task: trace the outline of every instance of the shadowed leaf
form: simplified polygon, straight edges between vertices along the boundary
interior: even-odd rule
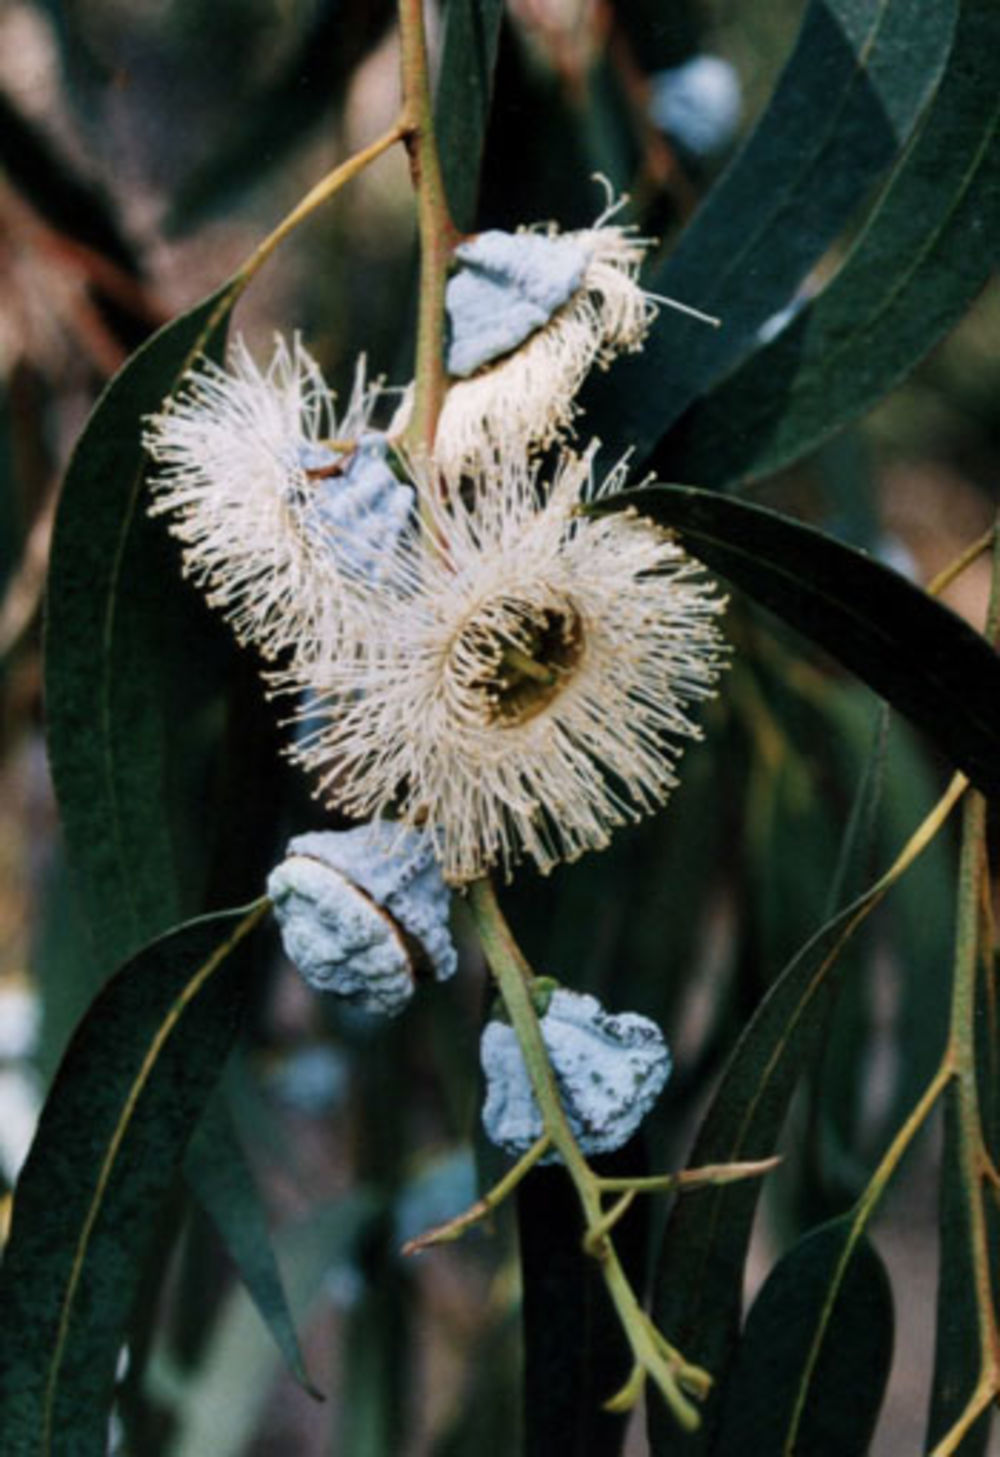
[[[499,33],[504,8],[501,0],[450,0],[447,4],[441,75],[436,102],[436,120],[445,185],[453,220],[460,231],[473,227],[481,156],[491,99]]]
[[[955,0],[927,5],[917,0],[814,0],[767,110],[666,261],[644,280],[647,287],[719,316],[724,325],[715,331],[665,309],[640,357],[618,363],[609,377],[594,384],[588,427],[604,441],[612,459],[630,445],[642,462],[685,408],[756,344],[759,327],[792,300],[801,282],[858,211],[870,189],[895,161],[942,73],[954,24]]]
[[[865,1237],[855,1240],[852,1216],[845,1216],[808,1233],[778,1262],[752,1306],[726,1390],[724,1410],[712,1457],[744,1457],[747,1453],[773,1454],[799,1452],[814,1457],[863,1457],[868,1450],[891,1365],[894,1320],[891,1289],[882,1259]]]
[[[76,1457],[103,1451],[115,1372],[145,1254],[156,1231],[156,1216],[174,1178],[185,1147],[229,1051],[238,1023],[245,979],[243,960],[232,953],[267,912],[266,901],[248,910],[232,911],[188,923],[145,948],[108,983],[77,1030],[58,1072],[15,1194],[13,1222],[0,1277],[0,1419],[5,1457]]]
[[[957,616],[899,574],[820,531],[769,510],[691,487],[657,486],[627,492],[602,502],[599,510],[632,507],[658,523],[675,528],[693,554],[841,662],[921,729],[936,746],[988,796],[1000,794],[1000,725],[995,708],[1000,699],[1000,658],[982,637]]]
[[[176,856],[170,787],[191,775],[183,755],[219,682],[227,644],[180,576],[177,556],[161,524],[149,521],[142,504],[146,465],[141,439],[143,417],[157,409],[197,352],[221,342],[239,286],[232,282],[157,333],[118,373],[99,400],[69,463],[53,539],[46,612],[46,698],[48,749],[72,870],[80,887],[99,959],[112,966],[199,905],[201,897],[186,891]]]
[[[1000,13],[994,0],[965,0],[947,72],[914,140],[865,229],[830,284],[768,345],[760,349],[680,421],[652,458],[666,471],[713,486],[729,486],[768,475],[814,448],[896,385],[960,318],[991,275],[1000,254]]]

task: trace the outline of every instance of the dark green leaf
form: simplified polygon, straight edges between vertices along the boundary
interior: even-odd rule
[[[951,1086],[945,1095],[945,1144],[941,1175],[941,1228],[934,1371],[926,1448],[931,1451],[960,1417],[972,1395],[980,1365],[980,1342],[976,1271],[972,1256],[977,1235],[970,1220],[970,1201],[983,1198],[982,1185],[969,1186],[967,1171],[962,1168],[962,1140],[956,1090]],[[963,1457],[983,1457],[987,1449],[991,1420],[988,1412],[976,1422],[955,1451]]]
[[[57,1076],[15,1194],[13,1223],[0,1278],[0,1419],[5,1457],[88,1457],[103,1450],[115,1370],[145,1253],[155,1232],[155,1218],[235,1035],[246,982],[242,957],[232,954],[265,913],[266,901],[248,910],[232,911],[188,923],[145,948],[110,981],[75,1034]]]
[[[518,1188],[517,1198],[523,1290],[524,1366],[524,1457],[616,1457],[625,1438],[623,1416],[603,1410],[604,1403],[623,1385],[631,1369],[630,1353],[596,1263],[582,1248],[583,1228],[577,1196],[564,1170],[557,1167],[533,1170]],[[633,1280],[641,1279],[646,1230],[646,1205],[639,1203],[615,1229],[615,1246]],[[617,1175],[645,1173],[645,1168],[636,1164],[637,1143],[609,1159],[606,1172]]]
[[[855,1230],[853,1216],[845,1216],[805,1235],[775,1267],[752,1307],[726,1391],[722,1420],[712,1457],[746,1457],[747,1453],[773,1454],[799,1452],[814,1457],[864,1457],[868,1450],[889,1372],[893,1341],[893,1299],[883,1262],[871,1244]]]
[[[194,355],[222,338],[240,286],[232,282],[157,333],[120,371],[99,400],[70,462],[55,527],[47,599],[46,648],[46,698],[49,753],[72,869],[81,888],[100,961],[113,966],[201,902],[184,892],[169,813],[171,782],[191,772],[179,755],[187,732],[194,732],[221,675],[219,641],[193,593],[181,581],[177,557],[161,524],[149,521],[142,502],[146,465],[141,439],[143,417],[158,408]]]
[[[678,531],[694,555],[839,660],[915,724],[988,796],[1000,794],[1000,724],[995,707],[1000,700],[1000,658],[981,636],[956,615],[894,571],[816,529],[766,509],[690,487],[658,486],[627,492],[605,501],[599,509],[636,508],[641,514]]]
[[[794,51],[762,120],[686,230],[673,254],[647,281],[648,288],[720,316],[724,325],[717,331],[665,309],[640,357],[621,363],[594,387],[590,426],[616,456],[629,444],[643,461],[685,407],[756,344],[757,330],[791,300],[804,277],[855,215],[871,187],[895,160],[942,72],[954,23],[955,0],[812,0]]]
[[[460,231],[473,227],[478,191],[480,161],[490,107],[500,25],[503,15],[503,0],[448,0],[440,80],[435,106],[442,169],[452,217]]]
[[[188,1149],[183,1170],[191,1189],[213,1221],[259,1313],[296,1380],[313,1396],[321,1399],[306,1370],[270,1238],[267,1219],[252,1172],[223,1098],[217,1097],[209,1104]]]
[[[1000,9],[993,0],[965,0],[947,72],[914,140],[869,223],[829,286],[771,343],[754,354],[677,425],[653,458],[672,474],[715,486],[736,484],[767,475],[812,449],[897,384],[960,318],[995,268],[1000,249]]]
[[[839,973],[838,955],[858,924],[881,898],[874,889],[829,921],[792,960],[764,998],[733,1051],[687,1162],[692,1167],[772,1156],[798,1079],[814,1054],[828,1014]],[[739,1324],[743,1270],[760,1188],[757,1180],[687,1193],[674,1207],[666,1230],[655,1277],[653,1315],[657,1324],[689,1359],[722,1377],[736,1341]],[[701,1431],[684,1435],[681,1448],[675,1425],[657,1402],[650,1405],[650,1436],[655,1457],[682,1451],[689,1457],[708,1452],[719,1413],[716,1400],[707,1402]]]

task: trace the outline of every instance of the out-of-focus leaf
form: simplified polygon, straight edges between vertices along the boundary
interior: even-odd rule
[[[751,1309],[726,1391],[722,1419],[712,1457],[744,1457],[750,1453],[800,1452],[811,1457],[865,1457],[877,1418],[891,1363],[894,1322],[891,1290],[882,1260],[866,1238],[856,1239],[850,1214],[810,1232],[785,1255],[771,1273]]]
[[[81,888],[99,959],[113,965],[200,904],[200,896],[185,893],[169,814],[171,783],[188,772],[179,755],[224,674],[224,639],[180,577],[177,557],[161,524],[149,521],[143,506],[146,462],[141,442],[142,418],[157,409],[195,355],[222,339],[240,284],[231,282],[159,332],[125,364],[99,400],[70,462],[54,532],[47,601],[46,642],[46,699],[49,754],[66,837],[69,862]]]
[[[355,71],[382,38],[392,18],[394,6],[386,0],[326,0],[279,75],[266,89],[250,96],[245,111],[233,119],[226,131],[221,149],[201,160],[179,188],[165,225],[168,234],[190,229],[211,213],[232,202],[235,195],[260,182],[341,99]]]
[[[216,1097],[210,1104],[196,1130],[185,1159],[184,1172],[191,1189],[213,1222],[257,1309],[294,1377],[311,1395],[321,1399],[306,1370],[268,1230],[267,1219],[254,1178],[223,1099]]]
[[[502,0],[448,0],[440,80],[436,102],[436,121],[444,182],[453,219],[460,230],[469,230],[474,224],[480,163],[491,101],[503,7]]]
[[[513,230],[526,223],[550,219],[563,228],[589,227],[605,199],[604,191],[591,179],[591,142],[586,115],[579,112],[556,74],[539,64],[515,27],[505,26],[501,29],[496,74],[496,94],[484,150],[479,218],[484,226]]]
[[[809,451],[892,389],[959,319],[991,275],[1000,254],[1000,9],[994,0],[963,0],[955,42],[944,78],[918,132],[866,228],[831,283],[771,343],[760,349],[684,417],[659,447],[653,460],[671,473],[712,486],[731,486],[767,475]],[[923,6],[928,15],[941,7]]]
[[[100,252],[130,273],[136,269],[134,250],[127,241],[107,198],[93,184],[76,173],[66,158],[57,154],[50,143],[15,107],[5,94],[0,93],[0,161],[6,174],[30,201],[33,207],[57,230]]]
[[[246,910],[232,911],[188,923],[145,948],[111,980],[79,1027],[58,1072],[15,1195],[13,1222],[0,1278],[0,1421],[6,1457],[64,1457],[103,1450],[116,1366],[146,1250],[155,1231],[155,1216],[235,1036],[245,981],[242,957],[233,954],[266,912],[266,901]]]
[[[927,5],[918,0],[813,0],[769,107],[664,264],[647,279],[648,288],[720,316],[723,326],[718,331],[664,310],[640,357],[620,363],[591,389],[589,427],[606,443],[613,458],[630,445],[642,462],[687,405],[754,346],[759,327],[792,300],[802,280],[854,216],[872,186],[896,159],[944,68],[954,22],[955,0]]]
[[[1000,700],[1000,656],[958,616],[892,570],[815,529],[773,511],[707,491],[678,486],[656,486],[623,493],[601,503],[599,510],[632,507],[660,524],[675,528],[695,555],[828,652],[905,715],[987,795],[1000,795],[1000,724],[995,707]]]
[[[187,1376],[173,1369],[167,1353],[158,1351],[150,1368],[150,1387],[156,1398],[171,1404],[176,1422],[164,1457],[240,1457],[252,1439],[277,1366],[277,1353],[245,1288],[237,1288],[227,1302],[204,1355],[195,1371]],[[303,1321],[329,1288],[338,1276],[352,1279],[359,1246],[379,1208],[369,1191],[356,1190],[340,1202],[319,1207],[277,1235],[275,1245],[291,1307]]]

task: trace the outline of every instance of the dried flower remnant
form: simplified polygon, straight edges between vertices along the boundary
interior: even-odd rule
[[[687,707],[709,696],[725,659],[716,623],[725,601],[667,533],[631,514],[580,515],[580,502],[622,485],[624,463],[595,491],[591,454],[563,457],[548,499],[540,505],[538,473],[519,456],[506,457],[467,494],[443,503],[427,492],[428,531],[386,562],[379,596],[386,622],[361,655],[337,655],[284,675],[283,686],[310,691],[309,725],[290,754],[318,776],[318,793],[332,805],[363,819],[389,812],[428,831],[448,881],[462,883],[528,856],[543,870],[607,843],[614,828],[658,808],[674,785],[679,741],[700,736]]]
[[[228,370],[202,358],[183,379],[178,391],[148,423],[145,444],[157,467],[151,513],[171,516],[170,531],[184,543],[184,568],[231,623],[240,641],[253,643],[269,658],[290,647],[302,657],[350,638],[364,612],[364,587],[373,578],[384,543],[405,531],[413,507],[413,489],[397,480],[388,461],[386,438],[368,429],[379,388],[366,385],[362,361],[346,409],[340,419],[318,367],[296,336],[291,346],[279,339],[269,368],[260,370],[240,339],[230,349]]]
[[[650,1019],[635,1013],[608,1014],[593,996],[558,988],[553,991],[539,1023],[567,1117],[581,1150],[589,1156],[618,1150],[633,1136],[663,1089],[671,1070],[671,1057],[660,1030]],[[481,1062],[487,1086],[482,1121],[490,1141],[514,1155],[524,1154],[546,1131],[514,1028],[501,1020],[488,1021],[481,1037]],[[542,1162],[556,1162],[560,1156],[553,1151]]]
[[[457,955],[448,925],[450,898],[427,839],[419,832],[377,822],[348,831],[305,834],[290,841],[285,859],[270,874],[268,886],[286,953],[312,987],[335,994],[364,1011],[392,1016],[402,1011],[412,997],[419,969],[428,967],[439,981],[452,976],[457,966]]]

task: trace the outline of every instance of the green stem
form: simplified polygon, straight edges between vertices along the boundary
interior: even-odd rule
[[[480,879],[469,888],[469,900],[482,945],[514,1029],[543,1122],[544,1129],[559,1154],[576,1189],[585,1221],[584,1248],[598,1261],[603,1278],[636,1361],[655,1381],[679,1422],[690,1431],[699,1426],[700,1416],[685,1394],[685,1389],[703,1397],[712,1383],[709,1374],[689,1364],[657,1332],[641,1308],[604,1225],[600,1182],[587,1164],[568,1121],[531,996],[533,974],[507,926],[489,879]],[[629,1382],[630,1392],[637,1383]]]
[[[499,1181],[467,1210],[448,1221],[434,1227],[403,1245],[402,1250],[403,1255],[411,1255],[437,1244],[457,1240],[468,1230],[486,1218],[502,1204],[550,1148],[549,1136],[543,1134]]]
[[[417,202],[420,243],[420,290],[413,413],[405,435],[406,444],[417,454],[431,454],[446,384],[443,354],[445,292],[448,270],[457,233],[450,216],[439,159],[434,126],[422,0],[399,0],[398,10],[401,47],[401,75],[407,147]]]

